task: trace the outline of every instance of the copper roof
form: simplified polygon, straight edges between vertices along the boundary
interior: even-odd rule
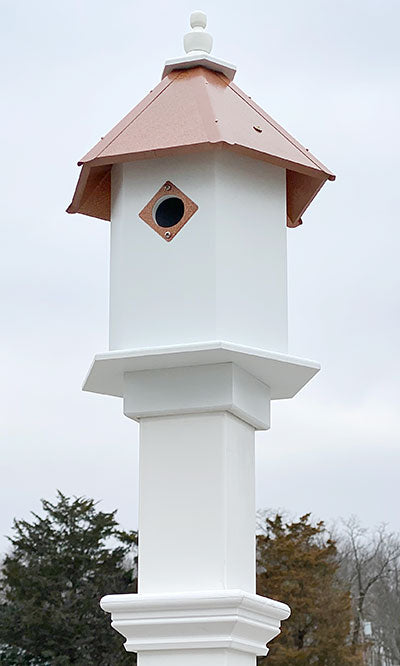
[[[198,150],[204,150],[219,146],[251,156],[285,168],[287,172],[287,204],[288,226],[296,226],[301,223],[301,216],[326,180],[334,180],[335,176],[306,149],[292,137],[223,74],[201,67],[190,69],[173,71],[97,144],[78,163],[82,168],[72,202],[68,209],[68,213],[81,213],[110,221],[111,180],[110,175],[112,164]]]

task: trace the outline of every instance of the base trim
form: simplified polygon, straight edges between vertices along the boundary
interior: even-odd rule
[[[109,595],[103,598],[100,603],[102,609],[111,614],[112,626],[126,638],[125,649],[130,652],[166,650],[222,648],[244,652],[257,656],[265,656],[268,652],[266,645],[279,634],[281,622],[289,617],[290,611],[288,606],[279,602],[240,590],[218,590],[178,594],[149,595],[143,594]]]

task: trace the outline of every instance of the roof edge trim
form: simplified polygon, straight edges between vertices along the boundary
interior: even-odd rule
[[[166,157],[178,154],[212,150],[215,148],[221,147],[248,155],[255,159],[270,163],[276,166],[292,170],[319,179],[322,175],[325,179],[334,180],[335,176],[330,178],[327,174],[316,167],[302,165],[280,157],[272,155],[235,143],[229,143],[221,139],[210,141],[210,140],[195,144],[189,144],[185,146],[177,146],[154,149],[137,153],[124,153],[115,155],[111,157],[97,157],[83,164],[83,167],[109,166],[116,164],[137,161],[159,157]]]
[[[197,55],[187,56],[179,58],[170,59],[166,61],[162,74],[162,79],[173,71],[178,70],[185,70],[197,67],[203,67],[212,71],[223,74],[231,83],[236,73],[237,69],[235,65],[220,59],[207,55]]]

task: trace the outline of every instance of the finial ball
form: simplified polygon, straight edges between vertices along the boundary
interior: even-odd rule
[[[186,53],[195,54],[208,54],[211,52],[213,43],[212,36],[204,30],[207,24],[207,17],[205,13],[200,10],[195,10],[190,17],[190,23],[193,30],[184,36],[184,48]]]
[[[200,10],[196,10],[191,13],[190,20],[190,24],[193,29],[196,28],[201,28],[205,29],[207,24],[207,17],[205,13]]]

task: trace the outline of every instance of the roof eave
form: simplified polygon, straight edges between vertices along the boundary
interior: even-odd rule
[[[273,155],[269,155],[241,145],[219,141],[214,143],[210,142],[177,147],[170,147],[138,153],[121,154],[106,158],[95,158],[83,164],[71,205],[67,209],[67,213],[79,213],[110,221],[111,217],[111,169],[113,164],[123,163],[185,153],[208,151],[221,147],[265,161],[279,167],[286,169],[287,177],[287,202],[288,226],[295,227],[301,223],[301,217],[326,181],[336,179],[333,174],[292,162]]]
[[[219,146],[268,162],[276,166],[315,177],[323,176],[326,179],[335,180],[336,176],[328,170],[323,171],[316,166],[308,166],[291,161],[275,155],[256,150],[247,146],[222,140],[218,140],[178,146],[170,146],[138,152],[123,153],[105,157],[98,157],[78,163],[84,167],[110,166],[116,164],[137,161],[159,157],[167,157],[171,155],[193,153],[191,152],[207,151],[211,150]]]
[[[105,220],[110,221],[111,217],[111,169],[112,165],[90,166],[90,164],[85,164],[82,168],[71,204],[68,207],[66,212],[71,213],[79,213]]]

